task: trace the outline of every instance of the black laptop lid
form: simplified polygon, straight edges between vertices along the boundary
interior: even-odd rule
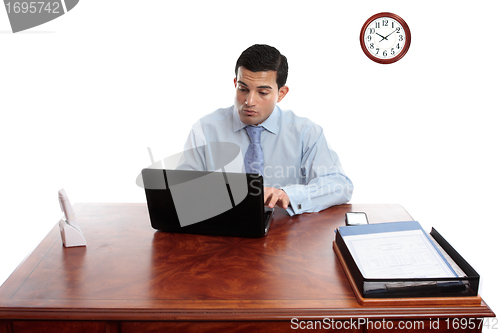
[[[263,237],[267,232],[269,225],[270,214],[265,212],[263,198],[263,177],[255,174],[177,170],[151,169],[143,169],[142,173],[151,223],[153,229],[172,232],[228,236],[255,237]]]

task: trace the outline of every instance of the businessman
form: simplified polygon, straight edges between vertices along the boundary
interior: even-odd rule
[[[283,111],[276,105],[289,93],[289,88],[286,84],[288,69],[287,59],[276,48],[266,45],[253,45],[244,51],[236,61],[234,83],[236,95],[234,105],[227,108],[222,108],[202,118],[194,124],[185,145],[186,154],[182,165],[182,169],[202,170],[213,171],[217,170],[209,149],[196,149],[214,142],[226,142],[238,144],[244,157],[244,164],[238,172],[259,173],[264,177],[264,203],[271,208],[276,206],[284,208],[291,215],[319,211],[328,207],[348,202],[352,196],[353,186],[351,180],[345,175],[337,154],[329,148],[321,127],[306,118],[297,116],[291,111]]]

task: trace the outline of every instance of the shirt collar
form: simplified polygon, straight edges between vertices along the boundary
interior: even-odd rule
[[[272,113],[263,123],[258,126],[264,127],[268,131],[274,134],[278,134],[278,122],[281,115],[281,109],[276,105]],[[233,131],[236,132],[248,126],[242,122],[238,114],[237,108],[233,104]]]

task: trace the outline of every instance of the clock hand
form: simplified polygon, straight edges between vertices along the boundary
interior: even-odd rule
[[[379,41],[381,41],[385,39],[387,40],[387,38],[383,36],[378,33],[375,34],[380,35],[378,36],[382,37],[382,40]]]
[[[397,29],[395,30],[389,34],[390,35],[385,36],[385,38],[387,41],[387,37],[394,33],[396,30],[397,32]]]

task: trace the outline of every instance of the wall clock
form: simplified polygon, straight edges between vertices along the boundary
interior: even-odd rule
[[[410,29],[404,20],[396,14],[386,12],[382,12],[372,16],[366,21],[362,27],[360,35],[360,41],[361,47],[366,56],[377,63],[386,64],[394,63],[402,58],[407,52],[410,46],[411,38]]]

